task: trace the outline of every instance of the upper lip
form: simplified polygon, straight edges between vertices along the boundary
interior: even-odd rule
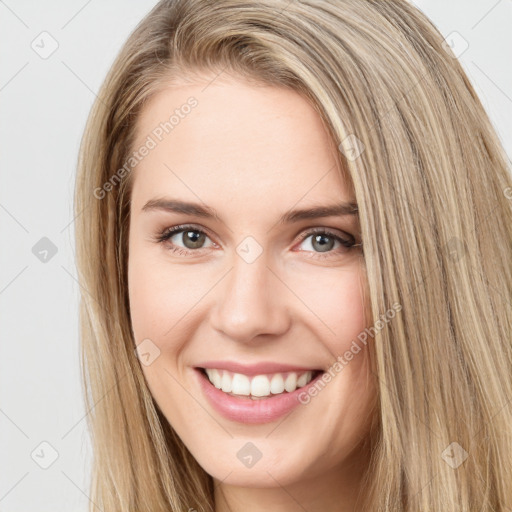
[[[197,368],[222,369],[237,373],[243,374],[249,376],[264,374],[268,374],[290,372],[302,372],[310,370],[312,371],[319,370],[318,368],[306,367],[302,366],[271,362],[263,362],[247,364],[231,361],[206,361],[196,365]]]

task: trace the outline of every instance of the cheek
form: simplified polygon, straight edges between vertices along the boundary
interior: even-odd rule
[[[136,343],[140,343],[145,338],[152,338],[160,329],[160,324],[163,320],[163,308],[160,307],[162,290],[156,278],[158,274],[158,265],[155,266],[154,262],[147,262],[147,264],[143,264],[143,260],[139,255],[137,251],[132,248],[131,250],[128,268],[128,280],[131,320]]]
[[[305,318],[307,318],[311,329],[316,332],[322,341],[330,346],[331,351],[339,354],[347,350],[351,343],[366,327],[365,313],[368,314],[364,289],[363,270],[359,261],[355,261],[345,267],[337,269],[316,269],[305,272],[295,272],[293,289],[297,296],[307,307]]]
[[[202,272],[182,269],[166,261],[159,250],[151,251],[143,251],[133,246],[128,267],[128,280],[131,318],[134,335],[137,342],[145,338],[163,339],[166,335],[175,338],[176,330],[183,329],[182,325],[187,323],[179,320],[189,314],[194,305],[198,303],[204,294],[207,283]]]

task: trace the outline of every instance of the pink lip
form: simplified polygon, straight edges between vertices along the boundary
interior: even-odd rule
[[[207,361],[196,365],[196,368],[224,369],[235,373],[239,373],[249,376],[264,374],[292,372],[302,372],[310,370],[317,370],[321,368],[316,368],[295,366],[270,362],[264,362],[253,364],[245,364],[229,361]]]
[[[315,385],[316,381],[322,377],[322,372],[308,384],[290,393],[286,392],[266,399],[254,400],[250,398],[245,398],[232,396],[215,387],[209,380],[207,376],[200,369],[194,368],[195,372],[198,376],[201,388],[214,409],[228,419],[237,422],[247,424],[260,424],[274,421],[302,403],[299,400],[299,394],[306,392],[311,387]]]

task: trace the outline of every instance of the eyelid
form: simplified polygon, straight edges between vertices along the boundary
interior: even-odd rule
[[[355,237],[349,233],[336,228],[322,227],[313,227],[311,228],[307,228],[300,231],[300,236],[299,241],[302,241],[312,235],[319,233],[331,235],[330,236],[343,238],[345,236],[350,238],[355,241]]]
[[[357,238],[353,235],[337,228],[333,228],[317,226],[310,228],[302,228],[299,230],[299,234],[294,237],[295,239],[299,235],[298,242],[301,242],[305,239],[313,234],[319,233],[323,233],[342,238],[346,236],[350,238],[355,242]],[[208,229],[202,226],[191,223],[186,224],[180,224],[166,228],[157,234],[157,239],[163,238],[168,234],[175,235],[173,234],[188,230],[186,229],[193,230],[203,233],[213,240],[215,238]],[[358,246],[363,244],[353,244]],[[219,245],[215,241],[214,244]]]

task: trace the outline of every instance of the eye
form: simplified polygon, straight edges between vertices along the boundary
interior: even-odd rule
[[[306,252],[312,251],[316,253],[315,257],[320,258],[329,257],[333,255],[347,253],[353,248],[362,245],[360,244],[356,244],[355,238],[348,234],[343,237],[325,228],[314,228],[301,236],[301,244],[306,247]],[[336,244],[338,244],[337,250],[333,251]]]
[[[311,253],[310,257],[320,258],[330,257],[346,253],[363,244],[356,244],[354,237],[348,234],[344,237],[326,228],[314,228],[301,235],[300,244],[307,248],[299,250],[302,252]],[[219,247],[213,242],[208,246],[204,245],[206,241],[210,239],[207,232],[192,225],[178,225],[164,230],[156,236],[156,242],[163,243],[169,242],[169,251],[182,255],[189,255],[194,252],[198,252],[209,247]]]
[[[171,243],[170,251],[185,254],[205,248],[203,245],[208,237],[209,238],[206,232],[191,225],[180,225],[170,228],[168,228],[158,235],[157,240],[158,242],[163,243],[169,241]],[[177,242],[181,242],[184,246],[179,246]],[[211,243],[214,247],[215,243]]]

